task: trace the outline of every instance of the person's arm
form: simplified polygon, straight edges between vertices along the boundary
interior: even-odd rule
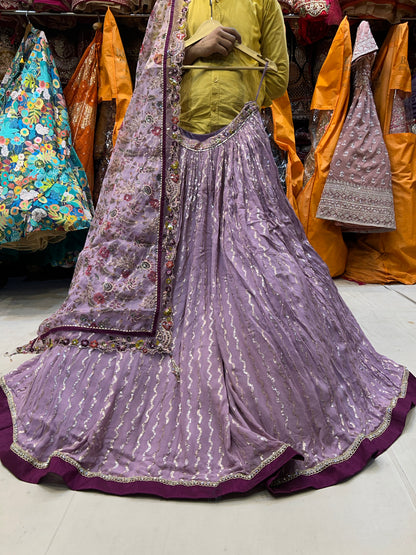
[[[208,35],[194,44],[185,49],[184,65],[192,65],[196,59],[209,57],[215,55],[222,57],[227,57],[233,49],[236,42],[241,42],[241,38],[238,32],[233,28],[223,27],[222,26],[216,28]]]
[[[286,39],[286,30],[283,15],[278,0],[264,0],[264,7],[262,28],[261,51],[262,56],[275,62],[278,70],[276,74],[269,71],[266,75],[266,96],[264,100],[264,105],[269,106],[273,100],[283,95],[287,89],[289,74],[289,64]]]

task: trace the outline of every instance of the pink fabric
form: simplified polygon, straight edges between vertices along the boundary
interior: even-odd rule
[[[48,11],[66,12],[71,10],[71,0],[0,0],[0,9],[8,10],[19,9],[25,10]]]
[[[294,0],[294,13],[300,16],[298,21],[289,20],[292,30],[300,44],[311,44],[325,37],[328,33],[328,26],[333,25],[339,25],[342,18],[342,13],[338,0]]]

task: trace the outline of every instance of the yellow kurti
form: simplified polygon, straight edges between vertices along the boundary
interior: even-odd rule
[[[228,71],[227,70],[188,70],[184,73],[181,90],[181,126],[188,131],[196,133],[207,133],[222,128],[235,118],[246,102],[255,100],[262,75],[262,71]],[[272,100],[282,95],[286,90],[288,79],[288,57],[283,16],[277,0],[213,0],[213,18],[226,27],[234,27],[241,35],[243,44],[249,47],[277,64],[278,75],[268,72],[257,100],[259,106],[269,106]],[[187,21],[187,37],[193,36],[201,24],[210,18],[210,9],[209,0],[192,0],[189,9]],[[203,65],[258,65],[255,61],[240,51],[234,50],[227,58],[219,59],[207,58],[203,60]],[[195,65],[199,64],[202,60],[196,60]]]

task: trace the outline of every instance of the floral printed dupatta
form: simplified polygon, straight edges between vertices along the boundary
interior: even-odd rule
[[[68,297],[59,310],[41,325],[39,338],[31,349],[41,349],[53,340],[51,333],[64,330],[68,342],[78,332],[94,335],[92,345],[105,349],[133,347],[148,353],[170,353],[172,318],[171,298],[179,214],[179,166],[176,155],[178,140],[180,67],[183,57],[187,7],[188,1],[173,0],[169,2],[162,0],[157,2],[150,17],[139,60],[135,90],[118,137],[102,189],[96,212],[85,247],[79,258]]]

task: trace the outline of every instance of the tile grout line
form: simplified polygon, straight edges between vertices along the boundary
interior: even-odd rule
[[[388,453],[403,483],[413,505],[416,511],[416,492],[407,476],[396,455],[391,448]]]
[[[401,292],[396,290],[397,289],[392,288],[387,285],[383,285],[384,288],[397,294],[414,304],[416,304],[416,301],[410,297]]]
[[[72,503],[75,496],[75,492],[72,492],[71,500],[69,502],[66,508],[62,517],[57,525],[47,548],[44,555],[46,555],[49,553],[55,538],[60,528],[62,523],[66,516]]]

